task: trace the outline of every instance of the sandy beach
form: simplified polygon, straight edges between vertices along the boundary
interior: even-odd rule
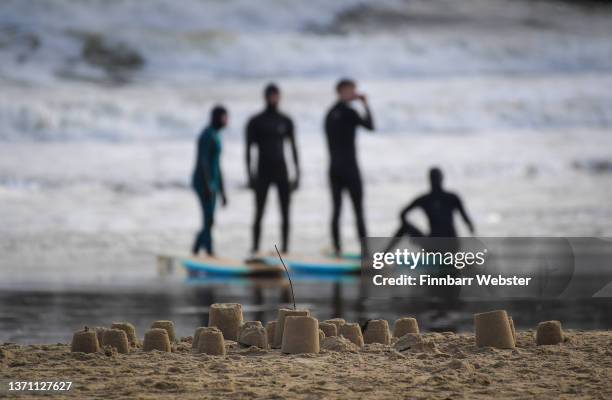
[[[0,378],[4,380],[73,380],[73,389],[54,398],[85,397],[95,399],[137,398],[142,399],[176,398],[185,399],[219,398],[314,399],[327,398],[358,399],[366,397],[372,399],[396,398],[417,399],[440,398],[496,398],[500,399],[521,398],[558,399],[573,398],[606,399],[612,397],[612,331],[565,331],[565,341],[562,345],[536,346],[533,331],[517,332],[517,349],[511,350],[476,348],[473,334],[428,333],[422,334],[423,346],[402,351],[380,344],[369,344],[358,350],[332,343],[324,344],[320,354],[284,355],[280,351],[240,347],[234,342],[227,342],[228,352],[225,357],[191,353],[191,337],[182,338],[172,353],[134,351],[125,355],[106,350],[95,354],[71,353],[69,344],[23,346],[6,343],[0,346]],[[30,393],[19,393],[19,397],[35,397]]]

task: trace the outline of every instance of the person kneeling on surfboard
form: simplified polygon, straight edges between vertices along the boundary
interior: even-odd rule
[[[203,130],[198,139],[197,148],[196,162],[192,178],[192,186],[197,195],[202,209],[203,223],[202,228],[197,235],[192,248],[193,255],[197,255],[203,247],[209,255],[213,255],[212,228],[214,221],[214,215],[217,195],[220,195],[223,207],[227,204],[227,200],[224,188],[220,162],[222,147],[220,132],[228,124],[228,112],[224,107],[218,105],[211,110],[209,125]]]
[[[473,224],[465,209],[459,196],[444,189],[442,184],[443,180],[443,173],[439,168],[434,167],[429,170],[429,177],[431,188],[429,192],[418,197],[402,210],[400,217],[401,223],[400,227],[387,247],[387,253],[393,249],[402,237],[406,236],[414,238],[433,237],[446,239],[434,242],[425,240],[420,244],[426,251],[454,252],[458,251],[459,243],[454,222],[454,213],[458,211],[472,234],[475,232]],[[457,286],[446,287],[442,286],[431,286],[431,295],[444,301],[438,305],[440,317],[458,304],[457,300],[461,287]],[[408,214],[415,209],[420,209],[424,212],[429,223],[429,234],[425,235],[422,231],[408,221]],[[449,269],[437,268],[438,275],[448,275],[454,278],[461,278],[461,270],[452,267]],[[420,243],[420,239],[413,239],[416,243]]]
[[[400,218],[401,220],[401,226],[394,236],[401,237],[405,235],[416,237],[421,237],[425,236],[419,229],[414,226],[407,220],[407,216],[412,209],[419,208],[423,210],[429,223],[430,231],[428,237],[441,237],[452,238],[457,237],[454,221],[454,212],[458,211],[471,233],[474,233],[474,227],[471,220],[464,208],[462,201],[459,196],[451,192],[446,191],[442,186],[443,178],[443,173],[438,167],[432,167],[429,172],[429,177],[431,188],[430,192],[419,197],[402,210]]]

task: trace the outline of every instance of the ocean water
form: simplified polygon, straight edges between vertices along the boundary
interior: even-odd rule
[[[462,196],[481,236],[611,236],[612,228],[612,8],[566,1],[449,0],[319,1],[162,1],[6,0],[0,3],[0,288],[9,298],[13,290],[76,291],[144,287],[164,290],[154,263],[159,252],[186,252],[201,221],[196,199],[188,187],[195,149],[194,145],[212,104],[223,103],[230,109],[230,125],[224,135],[223,163],[231,204],[218,212],[215,239],[218,253],[241,258],[248,253],[254,195],[245,188],[244,127],[248,117],[262,108],[262,86],[276,80],[283,90],[283,109],[295,119],[303,176],[302,184],[292,203],[292,249],[299,253],[319,253],[329,248],[330,202],[326,179],[327,157],[322,130],[323,115],[334,100],[333,85],[341,75],[357,78],[360,89],[369,95],[377,128],[375,134],[360,132],[358,145],[366,193],[366,213],[371,236],[386,236],[396,228],[400,208],[427,188],[426,172],[433,164],[444,168],[447,186]],[[279,215],[275,193],[271,193],[265,219],[263,247],[270,250],[279,239]],[[349,202],[343,209],[343,233],[348,249],[357,247]],[[24,320],[5,325],[13,337],[29,337]],[[23,305],[10,308],[9,315],[18,315]]]

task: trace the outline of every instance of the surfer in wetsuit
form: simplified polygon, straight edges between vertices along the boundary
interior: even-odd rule
[[[430,231],[428,237],[439,237],[452,238],[457,237],[454,221],[454,213],[458,211],[472,234],[474,231],[474,227],[470,218],[465,210],[462,202],[458,195],[444,190],[442,186],[443,178],[442,172],[439,168],[435,167],[430,169],[429,176],[431,188],[430,192],[419,197],[402,210],[400,218],[401,220],[401,226],[394,236],[399,238],[405,235],[416,237],[421,237],[425,236],[422,232],[408,221],[407,216],[412,209],[419,208],[423,210],[429,223]]]
[[[472,222],[465,209],[459,196],[444,189],[442,184],[443,180],[443,173],[439,168],[435,167],[429,170],[429,178],[431,187],[430,192],[420,196],[403,209],[400,215],[401,224],[387,248],[387,252],[392,251],[403,236],[418,238],[430,237],[446,239],[429,240],[412,239],[418,244],[428,251],[448,252],[455,253],[459,250],[461,244],[457,236],[454,220],[454,213],[458,211],[472,235],[475,230]],[[437,310],[436,318],[445,316],[447,312],[460,306],[458,299],[462,286],[432,286],[428,290],[433,297],[441,299],[442,303],[435,303],[430,307]],[[408,221],[408,214],[415,209],[421,209],[425,214],[429,224],[429,234],[425,235],[422,231]],[[457,278],[462,276],[461,270],[454,267],[439,266],[430,273],[434,276],[449,276]]]
[[[220,162],[220,157],[222,149],[221,130],[228,124],[228,112],[223,106],[215,106],[211,112],[209,125],[203,130],[198,139],[195,169],[192,176],[192,186],[197,195],[201,206],[203,219],[202,229],[197,235],[192,248],[192,254],[196,256],[202,247],[210,255],[214,255],[212,236],[212,229],[217,196],[221,196],[222,206],[227,205]]]
[[[259,249],[261,230],[261,222],[264,212],[267,195],[270,186],[275,185],[278,191],[281,213],[282,252],[288,252],[288,238],[290,226],[289,215],[290,200],[291,192],[298,188],[300,176],[299,162],[293,122],[288,116],[279,111],[279,105],[281,96],[279,88],[274,84],[269,84],[264,91],[264,96],[266,107],[262,112],[252,117],[249,121],[246,128],[246,162],[250,188],[254,189],[256,207],[253,228],[252,252],[256,253]],[[291,146],[295,172],[295,179],[291,183],[284,155],[284,151],[286,140]],[[257,166],[256,171],[252,164],[251,151],[253,147],[257,147]]]
[[[361,177],[356,154],[356,129],[361,126],[369,130],[375,129],[366,96],[356,92],[356,83],[349,79],[341,79],[336,86],[338,100],[328,112],[325,118],[325,130],[330,158],[329,179],[333,205],[331,227],[334,251],[339,256],[341,252],[341,245],[339,223],[342,201],[342,194],[344,190],[348,191],[353,207],[357,226],[358,236],[361,241],[367,236],[363,207],[363,190]],[[365,108],[365,113],[363,117],[350,106],[350,101],[360,100]]]

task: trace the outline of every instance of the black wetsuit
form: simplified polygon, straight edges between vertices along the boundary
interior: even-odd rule
[[[348,190],[354,209],[359,239],[367,237],[363,208],[363,190],[361,177],[356,154],[356,131],[358,126],[362,126],[369,130],[373,130],[374,126],[370,111],[367,107],[365,116],[361,117],[358,112],[344,102],[338,102],[330,110],[325,119],[325,129],[330,157],[329,179],[333,205],[332,221],[331,225],[334,250],[340,253],[341,247],[339,224],[343,190]]]
[[[253,180],[256,197],[256,209],[253,227],[253,244],[252,251],[256,252],[259,248],[261,229],[261,222],[264,212],[268,190],[271,185],[276,185],[278,191],[282,221],[281,229],[282,233],[282,252],[288,252],[288,237],[290,225],[289,216],[290,196],[291,190],[288,171],[284,155],[284,147],[286,139],[290,140],[292,146],[294,158],[297,167],[297,153],[294,135],[294,126],[292,120],[274,107],[268,106],[265,110],[252,118],[248,123],[246,131],[247,137],[247,166],[250,176],[250,150],[252,145],[257,145],[258,155],[257,173]]]
[[[410,225],[404,216],[413,208],[421,208],[427,216],[430,228],[429,237],[444,237],[451,238],[457,236],[453,216],[455,211],[459,211],[465,220],[469,221],[461,200],[456,194],[442,190],[436,190],[421,196],[416,199],[402,211],[403,224],[407,234],[414,236],[419,236],[419,234],[410,233],[409,230],[414,228],[409,228]]]
[[[408,221],[407,215],[413,208],[419,208],[423,210],[429,223],[430,231],[428,237],[445,238],[447,240],[435,241],[427,240],[413,239],[418,244],[427,250],[444,252],[458,252],[460,243],[458,239],[454,221],[454,213],[458,211],[472,232],[473,225],[463,206],[461,199],[456,194],[446,191],[441,188],[437,188],[417,198],[402,210],[400,227],[389,244],[386,251],[393,251],[398,241],[404,236],[419,238],[427,236]],[[455,286],[447,287],[443,286],[433,286],[430,291],[433,297],[444,299],[443,303],[439,305],[443,311],[451,309],[457,305],[456,300],[459,295],[461,287]],[[461,277],[461,271],[453,267],[448,268],[439,268],[437,274],[441,276],[449,275],[455,277]]]

